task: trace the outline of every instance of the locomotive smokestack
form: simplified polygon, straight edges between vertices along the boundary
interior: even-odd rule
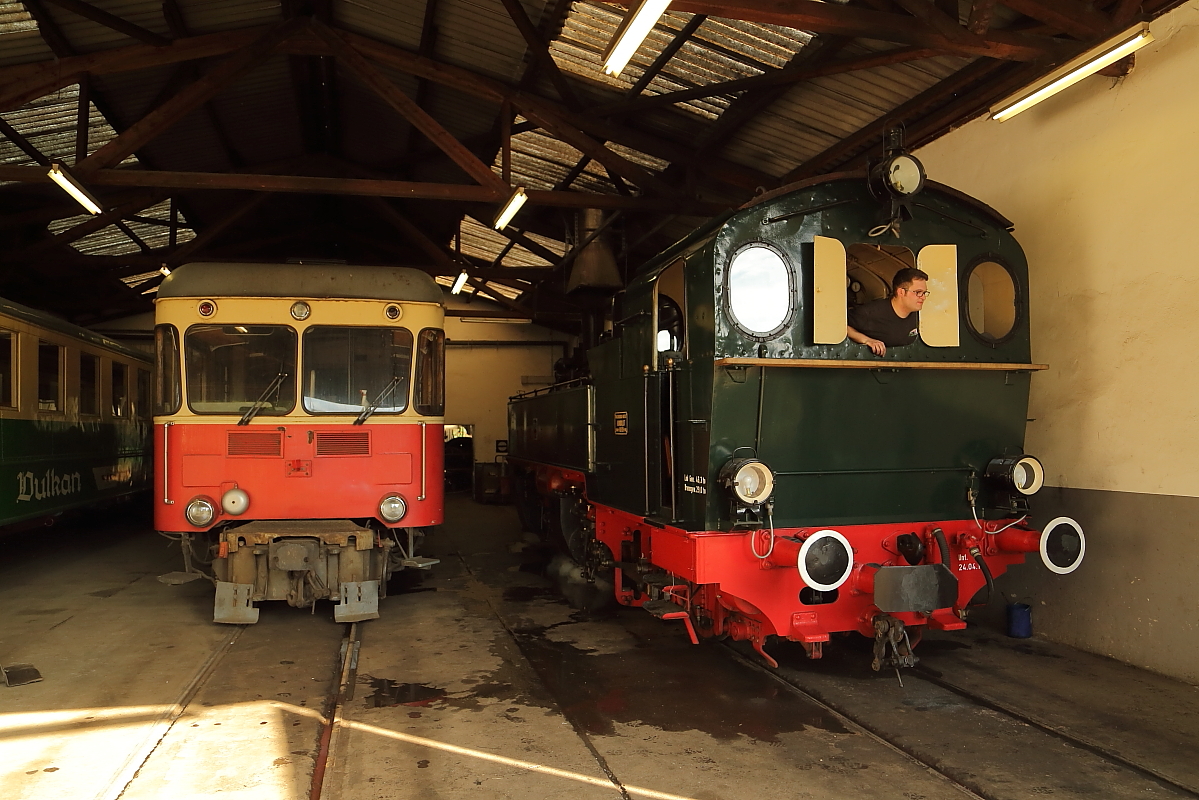
[[[600,233],[589,242],[574,259],[566,288],[567,294],[580,289],[593,289],[610,290],[622,287],[620,274],[612,251],[605,239],[604,234]],[[598,230],[602,222],[603,212],[599,209],[581,209],[578,213],[576,224],[576,241],[585,241]]]

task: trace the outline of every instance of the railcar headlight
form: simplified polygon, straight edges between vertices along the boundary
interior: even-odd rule
[[[1026,456],[997,458],[989,462],[984,473],[985,477],[999,482],[1007,488],[1027,496],[1035,494],[1044,486],[1044,470],[1042,464],[1032,456]]]
[[[758,506],[767,500],[773,492],[774,484],[774,474],[766,464],[755,458],[744,458],[742,459],[732,459],[724,465],[719,475],[720,483],[728,488],[740,502],[752,506]]]
[[[307,319],[311,313],[311,308],[309,304],[303,301],[297,301],[290,307],[290,312],[294,319],[301,321]]]
[[[208,498],[202,497],[196,497],[189,502],[185,511],[185,515],[188,521],[193,525],[197,527],[204,527],[210,524],[215,516],[215,506]]]
[[[1079,566],[1085,557],[1085,535],[1078,522],[1068,517],[1058,517],[1048,523],[1041,534],[1039,545],[1040,555],[1044,565],[1052,572],[1063,575],[1073,573]]]
[[[406,503],[400,495],[396,494],[390,494],[381,501],[379,507],[379,511],[381,516],[385,521],[394,523],[400,521],[405,515],[407,510]]]
[[[831,530],[821,530],[808,537],[801,546],[798,558],[798,569],[805,584],[818,591],[831,591],[840,587],[849,577],[853,568],[853,550],[847,539],[841,533]]]
[[[248,509],[249,501],[249,496],[244,490],[235,487],[226,491],[222,496],[221,503],[222,507],[226,513],[236,516],[243,514]]]

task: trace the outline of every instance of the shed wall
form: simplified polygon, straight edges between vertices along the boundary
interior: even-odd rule
[[[1058,578],[1039,568],[1017,570],[1002,588],[1034,603],[1038,634],[1194,682],[1199,682],[1199,596],[1188,588],[1199,567],[1192,521],[1199,512],[1199,372],[1194,367],[1199,331],[1199,274],[1194,265],[1195,176],[1199,174],[1199,108],[1192,89],[1199,70],[1199,2],[1193,1],[1153,23],[1155,42],[1137,54],[1137,68],[1123,81],[1094,76],[1004,124],[978,119],[919,151],[930,177],[978,197],[1011,218],[1030,262],[1033,360],[1051,366],[1033,379],[1027,448],[1046,465],[1047,484],[1058,487],[1038,504],[1042,524],[1050,513],[1072,515],[1086,526],[1087,562],[1073,576]]]

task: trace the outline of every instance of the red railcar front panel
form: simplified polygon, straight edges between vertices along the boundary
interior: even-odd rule
[[[176,423],[155,426],[155,521],[158,531],[202,531],[188,522],[183,513],[189,501],[198,496],[208,497],[217,508],[217,515],[208,527],[231,521],[301,519],[379,519],[379,503],[387,494],[398,493],[408,506],[404,517],[389,527],[409,527],[441,524],[444,516],[443,469],[443,424],[321,424],[311,421],[306,423],[237,425]],[[233,517],[220,508],[223,493],[237,487],[250,495],[246,512]]]

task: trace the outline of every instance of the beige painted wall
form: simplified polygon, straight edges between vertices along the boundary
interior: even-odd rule
[[[1094,492],[1063,493],[1079,518],[1090,517],[1087,562],[1071,577],[1021,580],[1020,589],[1038,597],[1038,633],[1190,680],[1199,680],[1198,603],[1195,591],[1180,591],[1179,576],[1199,573],[1199,550],[1191,521],[1172,511],[1179,499],[1199,497],[1199,265],[1194,242],[1199,219],[1199,0],[1195,0],[1152,24],[1156,42],[1139,52],[1134,73],[1120,81],[1094,76],[1004,124],[978,119],[919,151],[930,177],[976,196],[1010,218],[1029,259],[1034,360],[1051,366],[1033,378],[1027,451],[1043,459],[1051,486],[1116,493],[1100,502]]]
[[[461,346],[453,344],[446,349],[446,424],[474,425],[475,461],[492,461],[495,455],[496,439],[507,439],[507,399],[512,395],[539,387],[521,383],[524,376],[552,376],[554,363],[563,355],[563,348],[533,345],[526,347],[501,346]],[[504,323],[467,323],[456,317],[446,317],[445,329],[450,343],[495,340],[528,341],[568,340],[568,336],[536,325]],[[496,308],[479,299],[468,305],[446,293],[447,308]]]
[[[1034,378],[1028,450],[1042,458],[1053,485],[1199,497],[1199,415],[1196,411],[1199,371],[1194,368],[1199,341],[1199,271],[1194,236],[1199,217],[1199,4],[1193,1],[1152,25],[1157,41],[1138,53],[1136,70],[1123,81],[1094,76],[1004,124],[978,119],[918,152],[930,176],[979,198],[1011,219],[1031,265],[1033,358],[1052,367]]]

